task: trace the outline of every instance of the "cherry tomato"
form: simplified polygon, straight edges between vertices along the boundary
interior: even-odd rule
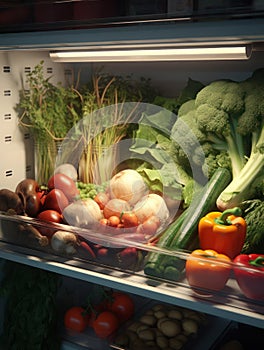
[[[109,200],[109,195],[104,192],[100,192],[95,196],[94,200],[99,206],[102,211]]]
[[[119,325],[119,321],[117,315],[112,312],[107,310],[101,312],[94,321],[93,324],[93,328],[97,336],[101,338],[106,338],[112,334],[118,329]]]
[[[48,182],[48,186],[49,190],[56,188],[62,191],[68,199],[69,201],[73,201],[79,194],[79,190],[77,188],[75,183],[71,178],[64,174],[58,173],[56,174],[55,174],[50,178]]]
[[[44,208],[45,210],[50,209],[54,210],[60,213],[65,209],[65,207],[69,205],[69,203],[68,199],[62,190],[58,189],[59,188],[55,188],[51,190],[50,190],[46,196],[44,203]]]
[[[121,219],[121,220],[124,225],[124,227],[133,227],[138,226],[139,222],[137,217],[135,213],[131,212],[126,212],[122,214]]]
[[[69,330],[72,330],[78,332],[83,332],[86,328],[88,326],[89,320],[89,316],[86,312],[85,309],[79,306],[74,306],[67,310],[64,316],[64,323],[65,327]]]
[[[37,215],[37,219],[55,223],[62,223],[63,221],[62,215],[58,212],[57,211],[48,209],[41,212]],[[57,229],[47,228],[40,226],[39,225],[38,229],[42,234],[48,236],[46,237],[51,237],[53,234]]]
[[[119,320],[122,322],[129,320],[134,314],[135,309],[135,305],[133,300],[130,295],[122,292],[113,292],[110,296],[110,300],[108,303],[108,310],[109,310],[117,315]]]
[[[99,223],[102,225],[106,226],[110,224],[109,223],[108,219],[104,218],[101,218],[103,219],[100,219]]]
[[[120,220],[118,216],[112,215],[114,216],[110,216],[108,219],[108,225],[113,227],[117,227],[120,223]]]

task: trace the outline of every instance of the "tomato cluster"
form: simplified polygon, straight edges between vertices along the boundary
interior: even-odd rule
[[[36,214],[36,218],[42,220],[54,223],[63,223],[63,217],[62,213],[65,208],[79,195],[79,192],[74,181],[66,175],[61,173],[52,175],[48,182],[46,190],[38,190],[37,194],[39,202],[39,209]],[[44,235],[50,238],[56,230],[44,227],[38,227],[39,231]]]
[[[124,200],[116,198],[110,198],[107,192],[101,192],[96,195],[94,199],[99,206],[103,213],[103,217],[100,221],[101,226],[108,226],[116,228],[123,228],[133,230],[138,233],[151,236],[156,233],[160,225],[160,221],[158,217],[154,215],[150,215],[147,219],[142,222],[138,219],[137,215],[131,210],[129,204]]]
[[[127,293],[115,291],[107,295],[107,297],[100,303],[94,306],[89,305],[87,308],[79,306],[73,306],[67,310],[64,316],[64,324],[66,329],[77,332],[83,332],[87,327],[91,327],[95,333],[100,338],[106,338],[116,332],[120,324],[132,318],[135,310],[135,305],[131,296]]]

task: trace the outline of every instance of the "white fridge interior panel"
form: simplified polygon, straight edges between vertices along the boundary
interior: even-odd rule
[[[27,177],[34,177],[34,151],[33,142],[28,129],[23,129],[19,127],[19,116],[16,110],[16,106],[19,101],[19,94],[22,88],[27,89],[26,75],[32,71],[37,64],[44,60],[44,73],[51,77],[51,81],[56,82],[64,82],[64,66],[51,62],[47,52],[41,52],[33,51],[29,52],[23,51],[14,51],[10,52],[0,52],[0,79],[1,83],[0,90],[0,116],[1,120],[0,137],[0,156],[1,160],[0,169],[0,180],[1,188],[6,188],[13,190],[19,181]]]

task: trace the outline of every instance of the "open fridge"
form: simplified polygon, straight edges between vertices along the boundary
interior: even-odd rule
[[[217,80],[246,81],[255,72],[263,68],[264,30],[264,20],[261,2],[245,2],[244,6],[235,4],[232,8],[229,2],[229,13],[223,1],[213,7],[202,1],[183,1],[180,7],[175,6],[172,1],[156,2],[150,13],[144,13],[141,2],[133,1],[122,2],[122,11],[130,11],[127,18],[115,14],[120,3],[114,0],[108,16],[104,11],[104,19],[100,21],[100,15],[88,21],[79,8],[78,17],[68,19],[73,10],[66,11],[70,3],[97,3],[101,1],[54,2],[53,6],[64,6],[65,12],[59,11],[62,19],[52,18],[46,21],[38,17],[37,24],[26,20],[21,23],[21,30],[17,24],[1,26],[0,43],[0,67],[1,163],[0,188],[14,191],[18,183],[24,179],[37,179],[42,164],[38,162],[39,142],[28,127],[26,119],[21,120],[21,90],[25,94],[30,90],[29,77],[36,75],[36,66],[42,73],[46,84],[83,86],[91,82],[93,76],[118,77],[128,83],[132,81],[140,82],[144,97],[147,102],[142,103],[136,118],[143,114],[162,115],[166,118],[168,110],[161,107],[160,101],[153,105],[153,94],[170,102],[170,108],[186,86],[192,82],[206,86]],[[111,233],[80,226],[48,223],[26,215],[17,215],[1,212],[0,223],[0,256],[3,269],[6,261],[56,274],[62,277],[57,304],[60,308],[58,332],[62,333],[61,349],[126,349],[114,344],[113,338],[107,340],[96,337],[91,330],[83,333],[66,332],[63,326],[63,315],[68,305],[83,299],[88,295],[97,295],[100,286],[131,294],[137,303],[136,316],[156,304],[162,303],[203,313],[208,319],[207,325],[201,329],[201,336],[190,342],[184,349],[216,349],[222,336],[240,324],[255,327],[262,332],[264,328],[264,315],[263,292],[262,300],[246,297],[240,288],[233,274],[221,291],[196,290],[190,287],[185,272],[178,280],[146,274],[144,264],[146,256],[157,253],[147,239],[140,241],[131,236],[112,237]],[[49,244],[44,247],[27,230],[33,226],[38,229],[70,231],[85,238],[84,243],[103,247],[112,252],[106,260],[88,254],[81,244],[70,255],[54,250]],[[72,162],[81,174],[79,153],[70,152],[75,145],[58,138],[54,158],[58,165],[62,159]],[[131,156],[131,138],[118,151],[121,167]],[[176,255],[178,260],[185,263],[190,256],[190,250],[180,249],[175,252],[160,249],[159,254]],[[136,261],[128,264],[121,251],[134,248],[137,253]],[[138,100],[125,102],[127,115],[138,107]],[[102,109],[113,114],[117,105],[123,108],[123,100],[111,109],[101,105]],[[100,118],[100,111],[94,114],[88,110],[89,121]],[[213,53],[193,53],[188,50],[200,50],[213,48]],[[66,136],[70,139],[78,134],[73,127]],[[115,150],[108,146],[107,157],[111,158]],[[162,118],[153,127],[163,127]],[[1,300],[1,308],[6,309],[4,296]],[[132,94],[136,95],[138,86],[132,86]],[[43,175],[40,182],[45,185],[48,179]],[[174,53],[174,49],[182,51],[179,57]],[[91,51],[94,56],[88,59],[86,53]],[[264,290],[264,276],[259,290]],[[115,51],[113,55],[109,60],[109,51]],[[232,47],[236,51],[224,53]],[[154,146],[148,141],[149,149]],[[1,325],[4,326],[4,312]],[[44,153],[51,152],[45,147]],[[158,235],[153,235],[152,243]],[[115,168],[112,162],[109,168]],[[58,100],[57,106],[62,106]]]

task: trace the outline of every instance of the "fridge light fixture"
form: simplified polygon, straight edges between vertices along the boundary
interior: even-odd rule
[[[203,60],[244,60],[249,59],[251,53],[247,46],[217,46],[215,47],[184,47],[162,48],[163,47],[155,48],[122,48],[95,50],[96,49],[73,51],[62,51],[50,52],[50,58],[56,62],[131,62],[154,61],[170,61]]]

